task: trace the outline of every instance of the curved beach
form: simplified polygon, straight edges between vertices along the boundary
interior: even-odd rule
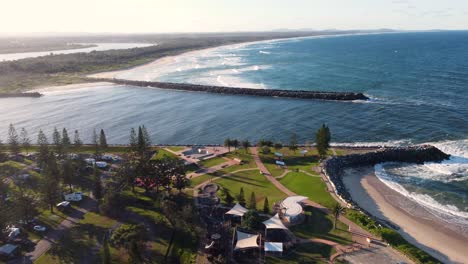
[[[345,169],[343,176],[343,183],[355,202],[361,207],[373,215],[381,219],[392,222],[400,228],[399,232],[410,242],[426,251],[432,255],[445,263],[465,263],[468,258],[468,238],[467,231],[463,226],[449,225],[433,215],[426,209],[417,203],[405,197],[387,186],[376,177],[373,167],[363,167],[356,169]]]

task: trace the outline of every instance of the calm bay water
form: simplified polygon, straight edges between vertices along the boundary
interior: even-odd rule
[[[468,55],[468,32],[433,32],[428,33],[406,33],[284,40],[223,47],[180,56],[163,65],[139,68],[119,73],[118,78],[195,83],[263,88],[297,89],[363,92],[374,99],[369,102],[336,102],[233,96],[183,92],[110,85],[97,85],[79,89],[48,91],[40,98],[0,99],[0,137],[5,140],[9,123],[27,128],[34,137],[40,127],[50,135],[54,126],[80,130],[84,140],[89,142],[92,129],[105,128],[109,143],[127,143],[130,128],[145,124],[150,132],[154,143],[189,144],[205,144],[222,143],[226,136],[254,141],[265,138],[287,143],[292,132],[296,133],[301,141],[312,140],[316,129],[324,122],[331,127],[334,142],[339,143],[381,144],[432,143],[453,155],[452,159],[439,166],[431,164],[410,166],[390,164],[377,169],[379,178],[391,179],[391,187],[422,203],[432,204],[435,210],[441,209],[459,220],[468,217]]]

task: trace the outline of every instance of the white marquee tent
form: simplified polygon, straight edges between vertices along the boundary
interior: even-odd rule
[[[225,213],[225,214],[232,215],[241,216],[241,217],[249,210],[245,208],[238,203],[232,208],[232,209]]]
[[[288,229],[282,222],[277,213],[276,215],[275,215],[269,219],[263,222],[264,226],[265,224],[266,229]]]
[[[250,234],[238,231],[236,231],[237,233],[237,241],[234,250],[244,249],[253,248],[258,248],[259,246],[257,241],[259,236],[259,235]]]

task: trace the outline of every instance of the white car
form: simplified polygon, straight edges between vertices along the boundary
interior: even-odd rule
[[[39,225],[35,225],[33,228],[34,230],[40,232],[44,232],[46,231],[46,227]]]

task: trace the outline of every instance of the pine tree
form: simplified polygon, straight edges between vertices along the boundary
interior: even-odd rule
[[[130,146],[132,150],[132,151],[136,151],[137,149],[138,142],[135,130],[134,128],[131,128],[129,142]]]
[[[103,129],[101,129],[100,133],[99,142],[100,148],[104,151],[106,151],[108,147],[107,141],[105,133]]]
[[[102,263],[105,264],[111,264],[111,260],[110,249],[108,239],[109,238],[105,237],[103,242],[103,246]]]
[[[26,152],[28,155],[29,153],[29,149],[31,146],[31,139],[29,137],[27,132],[25,128],[22,128],[20,134],[20,136],[21,144],[23,148]]]
[[[297,136],[294,132],[291,136],[290,140],[289,149],[294,151],[295,153],[297,149],[298,148],[297,143],[298,145]]]
[[[237,139],[233,139],[232,141],[232,145],[235,149],[235,151],[236,151],[239,145],[239,141]]]
[[[268,198],[266,197],[265,196],[264,202],[263,213],[268,214],[269,214],[270,211]]]
[[[62,131],[62,140],[61,145],[62,143],[63,152],[64,154],[68,154],[71,145],[71,141],[66,128],[63,128]]]
[[[324,124],[322,124],[322,125],[319,129],[316,134],[316,146],[320,157],[323,158],[325,157],[329,148],[329,146],[331,138],[331,133],[329,127]]]
[[[75,151],[77,151],[82,147],[83,143],[79,135],[79,131],[77,130],[75,130],[74,135],[74,143],[73,143]]]
[[[101,150],[100,148],[98,136],[95,129],[93,131],[92,139],[92,143],[94,147],[94,153],[95,159],[99,159],[101,155]]]
[[[228,152],[230,152],[230,148],[232,145],[232,140],[230,138],[226,138],[224,141],[224,146],[228,148]]]
[[[98,201],[100,201],[101,200],[103,196],[103,192],[102,183],[99,171],[97,168],[94,168],[94,188],[93,192],[94,198]]]
[[[47,162],[48,157],[49,153],[48,141],[46,136],[42,130],[40,130],[38,134],[38,138],[37,143],[39,145],[38,164],[42,167],[44,167]]]
[[[10,153],[16,156],[19,155],[20,152],[19,137],[17,133],[15,128],[14,128],[13,124],[10,124],[9,128],[8,137],[8,141]]]
[[[51,153],[48,159],[47,164],[44,170],[44,178],[42,182],[41,189],[42,201],[50,207],[50,212],[53,213],[53,209],[56,202],[58,201],[59,197],[58,193],[59,189],[59,185],[57,164],[55,158],[55,154]]]
[[[65,160],[62,164],[61,173],[61,177],[63,181],[64,184],[69,186],[70,192],[71,193],[73,193],[73,184],[74,180],[73,165],[71,160],[69,159],[65,159]]]
[[[60,156],[62,155],[62,143],[61,136],[59,132],[55,126],[52,137],[55,148],[56,153]]]
[[[144,143],[147,149],[149,149],[150,148],[152,143],[151,138],[145,126],[143,124],[142,129],[142,131],[143,135]]]
[[[258,209],[256,207],[256,197],[254,192],[252,192],[250,198],[249,205],[249,209],[254,210]]]
[[[246,205],[246,201],[243,188],[241,187],[239,194],[237,197],[237,200],[240,205],[244,206]]]
[[[242,147],[246,150],[251,146],[250,142],[247,140],[243,140],[241,143]]]
[[[222,194],[223,192],[224,199],[227,205],[229,205],[229,206],[233,204],[234,200],[234,198],[231,194],[229,190],[229,189],[223,187],[222,190]]]

